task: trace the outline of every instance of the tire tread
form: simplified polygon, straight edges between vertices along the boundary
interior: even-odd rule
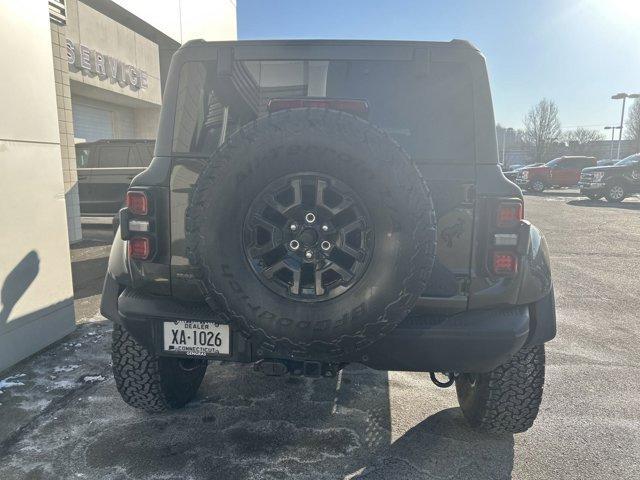
[[[545,356],[544,345],[538,345],[522,349],[512,357],[510,361],[485,374],[480,374],[479,391],[475,393],[477,397],[468,410],[463,405],[463,412],[473,427],[483,431],[494,433],[519,433],[528,430],[533,424],[538,414],[542,399],[545,374]],[[460,394],[459,384],[457,385],[459,398]]]

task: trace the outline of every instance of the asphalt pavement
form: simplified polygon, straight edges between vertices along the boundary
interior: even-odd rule
[[[146,479],[508,479],[640,479],[640,254],[640,199],[629,199],[619,205],[585,200],[574,191],[562,190],[526,197],[525,216],[542,229],[550,246],[558,312],[558,337],[547,345],[547,374],[544,399],[536,424],[524,434],[499,436],[476,433],[467,426],[459,410],[454,389],[437,389],[423,373],[377,372],[354,364],[335,379],[267,378],[246,366],[212,363],[197,398],[182,411],[152,416],[129,408],[120,400],[111,376],[108,353],[111,325],[96,313],[101,279],[109,246],[109,228],[85,230],[85,241],[72,250],[78,330],[58,344],[0,375],[7,386],[0,395],[0,478],[6,480],[27,478]]]

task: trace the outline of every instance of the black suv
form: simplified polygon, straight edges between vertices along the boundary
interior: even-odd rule
[[[121,139],[114,140],[101,140],[76,144],[76,159],[78,178],[80,209],[83,216],[111,216],[117,213],[124,203],[125,195],[132,179],[149,165],[152,160],[155,140]]]
[[[609,202],[620,202],[630,195],[640,192],[640,152],[619,161],[613,165],[592,167],[583,169],[581,175],[579,185],[581,193],[594,201],[604,196]]]
[[[555,305],[547,245],[540,231],[524,219],[522,191],[503,176],[499,168],[492,103],[484,56],[466,41],[447,42],[332,41],[188,42],[173,57],[165,90],[154,160],[130,185],[126,207],[120,213],[120,235],[112,247],[100,311],[114,322],[112,357],[116,385],[127,404],[152,412],[181,407],[196,394],[209,360],[250,363],[267,375],[334,376],[346,365],[355,361],[375,369],[430,372],[433,382],[443,387],[455,384],[461,408],[472,426],[494,432],[519,432],[530,428],[538,412],[544,384],[544,344],[556,335]]]

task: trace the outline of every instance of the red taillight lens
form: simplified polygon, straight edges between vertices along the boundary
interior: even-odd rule
[[[130,257],[139,260],[146,260],[150,257],[151,253],[151,246],[149,238],[145,237],[134,237],[129,240],[128,247],[128,252]]]
[[[504,203],[500,203],[497,210],[496,225],[499,228],[504,228],[516,226],[523,218],[523,205],[519,202],[508,202]]]
[[[368,114],[369,108],[368,103],[364,100],[340,99],[307,99],[309,98],[293,99],[280,98],[278,99],[271,99],[268,103],[268,112],[273,113],[281,110],[299,108],[325,108],[342,111],[362,116]]]
[[[126,205],[130,212],[135,215],[147,215],[149,212],[149,204],[148,199],[145,193],[140,191],[128,191],[126,195]]]
[[[493,252],[493,272],[497,275],[504,276],[508,276],[515,275],[517,272],[518,263],[516,254],[513,252]]]

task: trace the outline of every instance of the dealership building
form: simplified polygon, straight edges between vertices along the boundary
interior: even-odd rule
[[[236,9],[234,0],[175,0],[158,3],[136,0],[41,0],[0,3],[0,38],[5,45],[14,45],[0,51],[0,59],[6,67],[0,80],[0,183],[4,199],[0,204],[0,215],[3,221],[0,245],[0,371],[69,333],[75,327],[69,245],[82,239],[75,151],[76,143],[106,139],[155,139],[164,83],[172,55],[184,39],[201,38],[211,40],[236,38]]]
[[[172,54],[180,46],[178,42],[113,2],[67,0],[65,6],[65,22],[52,22],[51,33],[60,132],[62,151],[65,187],[67,194],[67,220],[70,242],[81,239],[80,218],[75,167],[75,143],[105,139],[154,139],[162,98],[162,86]]]

